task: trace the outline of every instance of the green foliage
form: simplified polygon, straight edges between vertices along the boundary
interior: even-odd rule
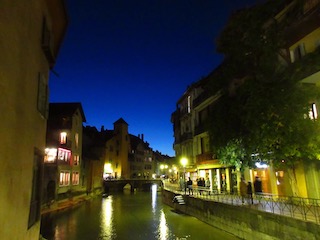
[[[241,11],[233,16],[219,38],[218,45],[218,50],[225,54],[226,60],[217,78],[218,84],[213,84],[212,90],[216,91],[218,86],[224,90],[224,94],[215,104],[211,116],[209,134],[213,149],[222,163],[227,164],[232,164],[237,166],[241,163],[249,166],[253,160],[271,160],[277,166],[293,167],[297,161],[303,160],[318,159],[320,153],[319,122],[312,120],[308,117],[312,100],[320,99],[318,88],[313,85],[309,85],[298,83],[302,78],[319,70],[320,55],[318,50],[314,53],[308,55],[303,60],[289,66],[279,59],[284,41],[283,30],[288,21],[279,22],[269,20],[274,15],[280,1],[269,1],[265,4]],[[231,91],[233,82],[242,78],[243,80],[240,85]],[[292,12],[291,17],[296,15]]]
[[[282,31],[279,31],[280,25],[277,21],[269,21],[275,14],[281,1],[269,1],[265,4],[256,6],[246,9],[240,10],[233,15],[225,28],[222,32],[217,43],[217,51],[224,54],[229,64],[228,70],[230,74],[230,77],[236,77],[243,74],[252,75],[261,74],[261,70],[265,74],[267,74],[275,67],[274,62],[276,62],[278,57],[277,54],[281,46],[283,46],[282,35]],[[267,58],[271,61],[266,62],[263,60]]]
[[[217,155],[221,163],[225,165],[230,165],[234,166],[238,169],[243,169],[244,165],[250,164],[249,163],[249,162],[245,160],[246,153],[241,141],[242,140],[235,139],[230,141],[229,141],[225,147],[222,147],[218,149]]]

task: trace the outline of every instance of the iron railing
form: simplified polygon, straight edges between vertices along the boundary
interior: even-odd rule
[[[314,222],[315,223],[320,224],[320,199],[307,198],[288,196],[283,196],[271,194],[265,194],[265,193],[257,195],[253,194],[252,198],[248,196],[244,198],[238,194],[227,192],[220,192],[208,189],[209,188],[193,186],[193,190],[190,194],[190,196],[210,201],[214,201],[232,205],[235,205],[252,208],[257,210],[285,216],[306,221]],[[164,185],[164,189],[173,192],[177,194],[185,195],[189,195],[188,189],[182,189],[176,184],[165,182]]]

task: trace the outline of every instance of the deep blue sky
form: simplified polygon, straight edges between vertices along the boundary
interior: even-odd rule
[[[225,24],[232,10],[246,6],[254,0],[224,0],[220,1],[212,0],[67,0],[67,6],[69,14],[69,26],[54,69],[59,74],[59,78],[51,74],[50,85],[50,102],[81,102],[87,119],[85,125],[96,126],[99,130],[103,124],[106,129],[113,129],[113,123],[121,117],[129,124],[129,133],[136,135],[144,133],[144,140],[150,143],[151,148],[174,157],[173,144],[173,127],[170,121],[171,113],[175,111],[177,100],[182,96],[188,85],[199,80],[213,70],[221,61],[222,57],[215,53],[215,40]]]

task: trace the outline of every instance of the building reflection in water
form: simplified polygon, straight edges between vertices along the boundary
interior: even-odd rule
[[[151,200],[152,207],[152,211],[154,215],[156,212],[157,202],[156,204],[157,198],[157,186],[155,183],[154,186],[153,184],[151,188],[152,196],[152,202]]]
[[[115,233],[115,231],[113,223],[113,208],[112,206],[113,200],[112,196],[108,196],[108,197],[103,199],[102,205],[101,218],[101,237],[106,238],[104,237],[110,238],[114,237]]]
[[[66,218],[64,219],[66,219],[63,225],[56,225],[54,228],[53,233],[54,239],[65,239],[67,235],[71,232],[77,232],[78,230],[77,222],[75,218],[73,218],[70,214],[66,214],[65,216]]]
[[[159,225],[158,230],[159,238],[157,239],[161,240],[165,240],[168,239],[169,234],[169,230],[168,228],[166,219],[165,214],[163,211],[164,210],[161,210],[160,217]]]

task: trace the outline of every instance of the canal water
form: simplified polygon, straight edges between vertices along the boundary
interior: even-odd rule
[[[193,217],[186,215],[174,212],[172,208],[162,203],[161,198],[161,192],[157,191],[157,186],[153,185],[150,192],[138,192],[130,193],[129,190],[102,198],[96,198],[74,209],[63,212],[45,216],[42,220],[41,232],[42,236],[49,240],[130,240],[197,240],[222,239],[227,240],[240,239],[200,221]]]

